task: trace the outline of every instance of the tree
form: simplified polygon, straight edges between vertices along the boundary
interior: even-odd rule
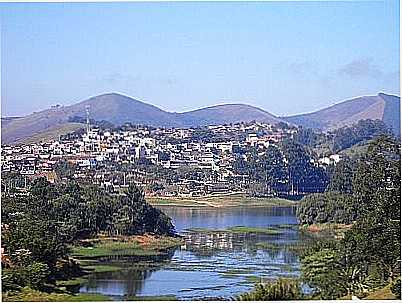
[[[5,225],[2,229],[2,246],[9,257],[11,265],[2,277],[3,284],[7,290],[17,289],[26,285],[39,290],[45,283],[61,275],[66,277],[76,269],[77,265],[70,262],[67,257],[67,245],[75,241],[103,231],[113,235],[125,235],[142,234],[148,232],[152,233],[170,235],[174,234],[174,228],[170,218],[161,211],[148,204],[145,200],[143,191],[134,185],[130,186],[124,195],[112,195],[95,186],[87,186],[83,187],[74,182],[69,181],[61,184],[51,184],[42,177],[34,181],[30,187],[28,195],[20,196],[7,196],[2,201],[2,221]]]
[[[342,193],[351,194],[353,190],[353,178],[355,174],[357,165],[356,161],[350,158],[344,158],[335,166],[334,171],[331,176],[330,181],[327,188],[327,191],[333,191]]]
[[[336,259],[336,251],[332,248],[323,248],[307,255],[302,260],[302,278],[312,287],[317,288],[321,299],[334,299],[343,294],[344,292],[342,282],[338,279],[340,271],[340,267]]]
[[[346,126],[338,129],[333,132],[333,146],[332,148],[333,152],[338,152],[342,150],[350,147],[360,142],[367,141],[380,136],[390,134],[390,131],[384,123],[380,120],[373,120],[367,119],[365,120],[361,120],[357,123],[351,126]]]
[[[352,196],[334,192],[311,194],[303,198],[298,205],[296,213],[299,223],[304,224],[329,223],[339,223],[350,224],[357,219],[356,203]]]
[[[174,228],[170,218],[166,216],[163,212],[149,205],[145,200],[143,191],[133,184],[130,185],[125,195],[119,197],[116,203],[112,221],[113,227],[112,229],[118,234],[129,235],[138,234],[142,234],[146,232],[150,232],[158,234],[165,234],[172,235],[174,232]]]
[[[281,151],[277,147],[270,145],[267,149],[265,153],[262,157],[260,161],[261,165],[262,175],[264,177],[267,188],[269,193],[278,191],[280,184],[286,182],[286,169]]]
[[[359,162],[357,172],[353,183],[356,199],[361,206],[362,220],[350,231],[350,237],[356,239],[356,244],[362,252],[364,254],[370,257],[371,262],[375,262],[381,266],[389,279],[395,278],[395,272],[400,254],[401,249],[400,242],[400,222],[401,218],[400,209],[401,174],[400,167],[400,144],[394,139],[388,136],[381,136],[370,145],[366,154]]]
[[[3,233],[3,241],[5,249],[10,256],[11,262],[19,263],[18,256],[14,253],[21,250],[21,249],[29,251],[32,260],[46,264],[51,268],[55,266],[57,259],[66,257],[67,249],[63,236],[57,226],[51,221],[43,220],[39,218],[26,217],[16,221],[9,223],[7,231]]]
[[[63,159],[59,161],[58,161],[55,166],[54,169],[58,178],[61,179],[65,179],[71,180],[73,179],[76,168],[76,165],[75,165],[64,159]]]
[[[292,140],[285,140],[283,143],[281,148],[285,155],[286,160],[290,192],[292,194],[297,194],[305,192],[321,192],[325,190],[328,180],[326,173],[322,168],[314,166],[310,159],[311,159],[307,150],[301,145]]]
[[[322,298],[334,298],[347,294],[362,295],[373,289],[395,281],[400,275],[400,254],[401,250],[400,233],[400,144],[390,137],[386,136],[381,136],[370,144],[367,152],[358,162],[357,170],[354,176],[351,196],[355,202],[355,212],[358,218],[350,230],[346,231],[343,238],[335,245],[331,247],[322,247],[307,253],[302,259],[302,269],[305,281],[318,289]]]

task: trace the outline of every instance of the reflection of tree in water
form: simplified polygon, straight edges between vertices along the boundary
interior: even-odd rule
[[[282,207],[256,208],[243,207],[233,208],[214,208],[214,209],[202,207],[191,207],[187,208],[179,207],[161,206],[157,206],[162,210],[168,215],[173,218],[186,219],[192,220],[199,217],[214,217],[218,218],[227,217],[228,215],[241,217],[246,216],[257,216],[261,217],[278,216],[294,216],[296,212],[296,206]]]
[[[151,256],[145,259],[134,256],[127,257],[115,256],[108,258],[110,262],[102,264],[117,266],[121,266],[123,270],[99,273],[94,273],[89,276],[86,286],[89,289],[94,289],[100,288],[102,283],[107,283],[107,286],[113,287],[113,284],[124,284],[124,286],[116,286],[122,288],[125,296],[134,296],[139,293],[140,293],[144,286],[145,280],[151,277],[152,273],[159,270],[165,264],[171,261],[175,250],[171,249],[164,254],[159,256]]]
[[[247,254],[251,257],[255,257],[261,251],[267,255],[267,259],[271,259],[273,261],[280,259],[285,263],[294,263],[298,261],[298,257],[295,251],[289,248],[288,245],[298,245],[297,237],[293,234],[270,235],[258,234],[223,232],[190,232],[185,235],[185,243],[182,247],[182,249],[192,252],[194,255],[203,257],[208,256],[213,256],[224,252],[237,253],[241,252]]]
[[[236,225],[237,218],[241,219],[244,225],[248,225],[247,222],[253,222],[260,219],[278,218],[282,218],[280,223],[287,223],[296,224],[295,214],[296,210],[296,206],[286,207],[278,207],[256,208],[252,207],[220,208],[200,207],[196,208],[190,207],[181,207],[159,206],[160,209],[173,219],[175,226],[178,227],[178,232],[182,232],[186,228],[194,227],[215,228],[226,227],[222,226],[222,222],[226,222],[231,223],[226,220],[229,218],[233,218],[232,225]]]

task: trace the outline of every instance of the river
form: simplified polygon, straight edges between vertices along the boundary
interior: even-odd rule
[[[306,240],[298,230],[296,224],[295,207],[211,208],[207,207],[199,208],[173,207],[159,207],[173,219],[177,232],[185,236],[185,244],[173,250],[163,259],[148,261],[140,261],[127,258],[112,258],[103,262],[118,263],[123,267],[119,271],[91,274],[87,282],[80,287],[80,292],[89,293],[98,293],[110,296],[118,301],[135,296],[173,296],[179,300],[218,299],[229,299],[253,288],[255,282],[283,277],[296,277],[300,275],[300,266],[297,250],[292,249]],[[264,228],[271,227],[280,230],[278,234],[250,233],[237,233],[224,230],[234,226],[240,226]],[[209,232],[203,229],[220,229],[215,232]],[[192,231],[188,229],[197,229]]]

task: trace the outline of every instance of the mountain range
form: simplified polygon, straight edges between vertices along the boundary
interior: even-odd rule
[[[2,117],[2,144],[20,143],[33,136],[55,133],[59,134],[84,125],[72,122],[74,118],[86,116],[86,108],[89,107],[91,119],[98,121],[103,120],[119,125],[128,122],[145,125],[167,127],[193,127],[207,125],[214,125],[241,122],[258,121],[273,124],[281,122],[324,130],[334,129],[355,123],[362,119],[381,119],[393,130],[395,134],[400,135],[400,97],[381,93],[375,96],[364,96],[341,102],[332,106],[310,113],[284,117],[278,117],[262,109],[246,104],[228,104],[218,105],[181,113],[168,112],[154,106],[117,93],[109,93],[93,97],[69,106],[57,106],[22,117]]]

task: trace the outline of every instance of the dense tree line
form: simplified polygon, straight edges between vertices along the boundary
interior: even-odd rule
[[[302,257],[302,270],[304,280],[315,289],[317,296],[322,299],[333,299],[348,295],[363,296],[374,289],[379,288],[391,283],[393,290],[398,293],[397,280],[400,275],[400,256],[401,250],[400,235],[400,186],[401,182],[400,165],[400,143],[388,136],[381,136],[370,144],[367,153],[358,160],[355,167],[350,174],[345,174],[345,180],[338,179],[329,188],[338,192],[328,192],[324,194],[307,197],[302,201],[298,210],[298,216],[300,221],[307,224],[332,222],[343,223],[353,223],[352,229],[348,230],[340,241],[319,242]],[[351,166],[345,165],[339,168],[339,172],[344,169],[348,172]]]
[[[238,155],[236,160],[232,166],[236,174],[247,174],[250,178],[253,188],[259,184],[261,194],[276,195],[280,193],[285,193],[291,195],[295,195],[307,193],[323,192],[327,186],[328,180],[326,171],[321,167],[315,165],[311,161],[312,157],[307,149],[302,145],[293,140],[286,140],[278,147],[270,144],[264,153],[259,153],[254,147],[246,152],[246,159],[243,154]]]
[[[367,119],[365,120],[361,120],[357,123],[353,125],[348,127],[344,127],[337,129],[332,133],[333,139],[332,151],[337,152],[350,147],[358,143],[363,141],[367,141],[377,137],[381,135],[390,134],[391,132],[387,126],[380,120],[375,120]]]
[[[356,204],[354,200],[351,196],[345,194],[333,192],[327,192],[325,193],[320,193],[309,195],[303,198],[297,208],[297,216],[300,224],[330,223],[340,223],[349,224],[356,220],[357,217]]]
[[[294,136],[293,139],[300,144],[310,147],[314,147],[325,142],[327,139],[328,141],[328,135],[325,134],[320,131],[312,129],[313,128],[304,128],[300,126]]]
[[[77,240],[103,232],[109,235],[131,235],[147,233],[174,235],[174,228],[169,217],[146,202],[142,190],[131,184],[125,194],[119,195],[112,195],[95,186],[84,187],[72,182],[57,184],[51,184],[43,178],[38,178],[31,184],[28,195],[4,196],[2,200],[2,246],[11,266],[5,266],[2,277],[3,285],[3,291],[27,285],[37,289],[42,289],[46,283],[51,282],[61,275],[68,273],[68,268],[75,267],[67,257],[68,250],[67,245]]]
[[[328,132],[322,132],[316,129],[299,127],[293,137],[294,141],[315,151],[323,156],[340,152],[357,144],[365,144],[369,141],[381,135],[391,135],[392,131],[380,120],[375,120],[367,119],[365,120],[361,120],[350,126],[344,126]]]

